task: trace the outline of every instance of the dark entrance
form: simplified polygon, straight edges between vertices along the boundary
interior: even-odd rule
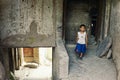
[[[63,24],[64,22],[63,26],[64,28],[62,29],[64,29],[63,33],[65,34],[64,38],[65,38],[66,43],[75,43],[76,39],[75,41],[76,37],[76,34],[78,31],[80,24],[85,24],[87,27],[87,32],[89,36],[91,36],[95,37],[95,40],[98,41],[100,37],[101,29],[102,25],[104,24],[102,18],[104,16],[103,12],[104,14],[104,7],[105,9],[104,1],[100,0],[102,1],[94,0],[65,0],[64,3],[64,15]]]

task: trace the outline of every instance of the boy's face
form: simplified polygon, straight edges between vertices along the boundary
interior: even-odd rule
[[[85,27],[83,25],[80,29],[80,31],[84,32],[85,31]]]

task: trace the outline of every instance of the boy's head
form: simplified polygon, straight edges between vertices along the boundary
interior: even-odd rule
[[[81,32],[82,30],[82,32],[86,31],[86,26],[83,24],[81,24],[79,28]]]

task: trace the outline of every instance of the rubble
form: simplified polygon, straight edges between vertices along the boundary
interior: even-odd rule
[[[101,42],[98,46],[96,50],[96,54],[98,57],[102,57],[106,55],[107,55],[107,53],[109,50],[112,44],[112,40],[111,37],[107,36],[109,37],[107,37],[102,41]]]

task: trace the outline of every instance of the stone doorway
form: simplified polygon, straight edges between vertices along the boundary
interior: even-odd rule
[[[22,80],[27,79],[27,80],[31,79],[36,80],[52,80],[52,47],[41,47],[37,48],[12,48],[12,53],[9,54],[13,56],[12,57],[8,57],[13,61],[10,61],[10,66],[12,66],[10,72],[14,74],[14,79],[17,80]]]
[[[103,20],[102,20],[104,15],[103,12],[104,14],[104,9],[105,5],[101,5],[101,4],[105,4],[105,2],[104,1],[88,0],[67,0],[65,1],[64,2],[64,8],[65,8],[63,12],[64,13],[63,18],[64,16],[63,21],[63,38],[65,39],[66,43],[76,43],[75,40],[76,42],[75,38],[76,40],[76,35],[79,29],[79,27],[81,24],[85,24],[87,28],[87,31],[89,39],[91,39],[90,37],[94,38],[94,41],[98,42],[100,39],[101,34],[103,35],[101,31],[101,29],[103,25]],[[91,42],[90,44],[91,44],[95,42]]]
[[[33,62],[34,61],[34,57],[33,48],[23,48],[24,57],[24,61],[27,62]]]
[[[96,55],[96,52],[99,41],[103,41],[102,40],[104,36],[104,20],[103,16],[105,15],[105,1],[101,0],[66,0],[64,3],[64,8],[63,31],[63,35],[64,33],[63,39],[65,39],[66,50],[67,50],[69,57],[69,62],[70,60],[69,67],[69,80],[81,80],[79,79],[86,80],[116,80],[116,69],[113,61],[111,57],[111,59],[102,58],[98,58]],[[87,51],[83,59],[84,60],[80,60],[78,56],[74,51],[76,43],[76,35],[78,31],[79,27],[81,24],[85,24],[87,26],[87,30],[89,41]],[[109,72],[107,72],[108,70],[106,69],[110,69]],[[106,72],[108,73],[110,74],[106,74]],[[112,73],[112,77],[111,75]],[[104,66],[105,65],[107,66]]]

